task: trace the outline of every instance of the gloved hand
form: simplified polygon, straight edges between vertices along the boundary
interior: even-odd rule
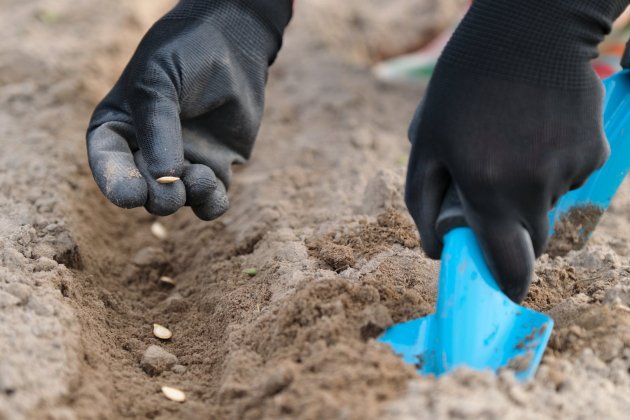
[[[263,113],[264,91],[268,69],[280,48],[283,32],[290,19],[292,10],[291,0],[182,0],[174,9],[156,23],[145,36],[114,88],[96,108],[87,133],[88,159],[96,182],[108,199],[118,206],[126,208],[145,206],[148,211],[157,215],[168,215],[188,204],[199,218],[210,221],[227,211],[228,203],[226,192],[231,176],[231,164],[245,161],[250,155]]]
[[[505,293],[516,302],[524,300],[530,283],[535,259],[544,252],[548,237],[548,212],[564,193],[581,185],[591,173],[604,163],[609,152],[603,129],[602,113],[603,87],[590,67],[590,60],[597,56],[597,46],[609,30],[612,22],[625,8],[628,0],[552,0],[476,0],[444,51],[409,131],[412,148],[406,186],[406,203],[420,231],[423,247],[430,258],[440,258],[442,240],[436,232],[435,225],[445,193],[451,183],[455,184],[464,207],[467,222],[476,234],[492,272]]]

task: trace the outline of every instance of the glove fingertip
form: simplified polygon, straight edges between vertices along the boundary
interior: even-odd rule
[[[443,168],[431,165],[418,164],[410,160],[405,189],[405,200],[407,207],[417,226],[420,234],[421,245],[427,257],[437,260],[441,257],[443,243],[436,230],[436,223],[449,182],[449,176]]]
[[[167,216],[175,213],[177,210],[185,205],[186,197],[185,187],[181,181],[176,182],[177,183],[163,185],[156,182],[151,184],[151,188],[149,190],[148,198],[145,207],[151,214],[159,216]]]
[[[126,209],[130,209],[144,206],[147,201],[148,194],[148,190],[146,182],[143,178],[134,178],[130,179],[126,179],[115,182],[113,186],[108,186],[102,191],[111,202],[119,207]]]
[[[204,165],[194,164],[186,165],[182,179],[186,189],[187,200],[186,204],[190,206],[201,206],[217,187],[219,182],[210,168]]]
[[[142,153],[139,151],[134,154],[136,164],[139,171],[145,178],[148,193],[146,201],[144,205],[147,211],[153,215],[162,216],[167,216],[172,214],[185,205],[186,199],[186,192],[184,184],[181,180],[171,183],[163,184],[152,178],[152,175],[148,172],[147,164],[143,157]]]
[[[426,256],[431,259],[435,260],[439,260],[441,257],[443,246],[440,240],[436,240],[437,237],[434,238],[427,234],[423,234],[420,230],[420,240],[421,246]]]
[[[517,223],[512,226],[493,229],[477,229],[477,234],[486,260],[490,269],[502,291],[514,302],[519,303],[525,299],[533,276],[535,257],[532,242],[528,231]]]
[[[134,162],[133,157],[125,144],[119,150],[91,150],[88,157],[93,176],[100,190],[110,202],[122,208],[129,209],[144,206],[147,200],[148,194],[148,189],[146,180],[141,174]]]
[[[219,183],[217,187],[210,195],[204,203],[196,206],[192,206],[193,211],[196,216],[202,220],[207,221],[215,220],[226,212],[229,208],[229,200],[225,188],[222,183]]]

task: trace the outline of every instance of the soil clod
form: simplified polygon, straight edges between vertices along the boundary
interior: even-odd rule
[[[554,233],[551,238],[546,252],[553,257],[566,255],[569,251],[581,249],[586,243],[590,237],[604,212],[603,208],[593,205],[586,205],[584,206],[572,208],[568,213],[562,215],[558,221],[554,224]]]
[[[160,374],[164,371],[171,369],[177,364],[179,358],[156,345],[152,345],[147,348],[142,357],[140,365],[145,372],[150,375],[155,376]]]

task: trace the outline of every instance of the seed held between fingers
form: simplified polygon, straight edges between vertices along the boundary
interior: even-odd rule
[[[173,334],[170,330],[163,326],[159,324],[153,324],[153,334],[158,338],[163,340],[167,340],[171,338]]]
[[[162,386],[161,389],[162,392],[165,396],[168,399],[175,402],[183,402],[186,400],[186,396],[184,392],[178,389],[166,386]]]
[[[179,177],[171,176],[165,176],[157,179],[157,182],[161,184],[169,184],[177,182],[177,181],[181,179]]]

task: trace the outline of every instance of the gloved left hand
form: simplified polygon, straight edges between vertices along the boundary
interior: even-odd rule
[[[87,134],[88,158],[95,180],[106,197],[121,208],[144,207],[154,215],[169,215],[188,204],[200,219],[211,220],[226,212],[228,205],[226,190],[230,181],[232,163],[245,161],[249,157],[261,121],[268,68],[280,49],[283,32],[290,19],[292,11],[292,0],[182,0],[175,8],[155,24],[146,35],[116,85],[95,110]]]

